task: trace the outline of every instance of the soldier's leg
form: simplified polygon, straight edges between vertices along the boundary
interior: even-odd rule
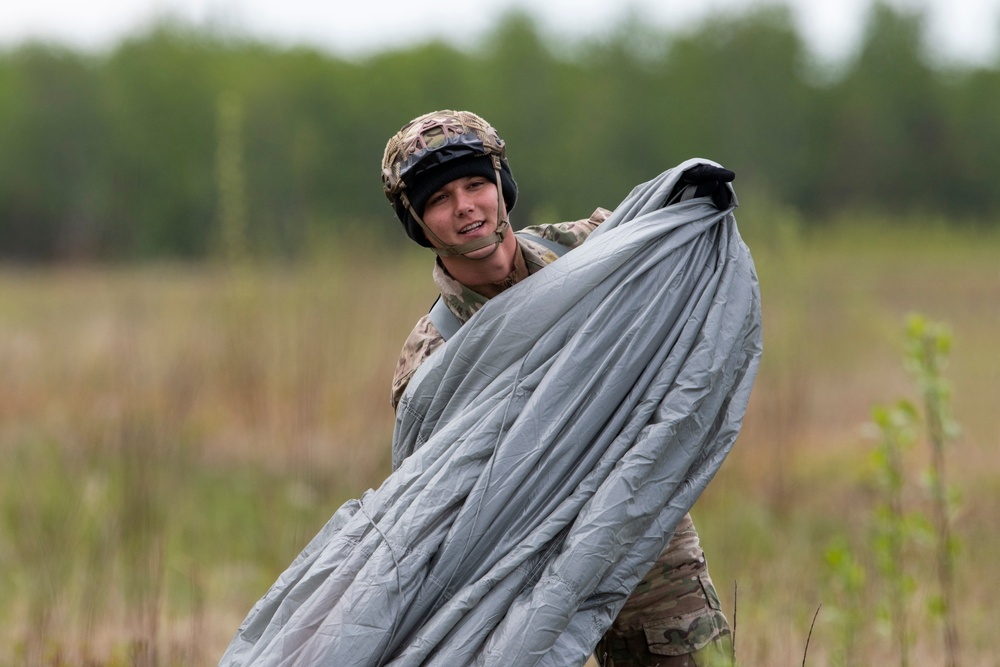
[[[719,667],[731,665],[732,651],[731,631],[708,572],[706,560],[690,515],[686,515],[679,525],[666,549],[627,601],[611,628],[596,646],[595,655],[601,667]]]

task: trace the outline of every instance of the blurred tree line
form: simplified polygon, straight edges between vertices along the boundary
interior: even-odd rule
[[[28,44],[0,53],[0,257],[25,259],[187,257],[208,256],[235,237],[255,252],[293,253],[331,230],[369,230],[388,242],[405,241],[380,190],[379,165],[385,140],[411,117],[436,108],[471,109],[488,118],[507,140],[512,167],[522,189],[514,219],[519,224],[585,217],[598,205],[612,208],[637,184],[691,156],[709,157],[737,171],[739,191],[797,207],[809,221],[848,211],[914,213],[965,223],[996,224],[1000,198],[1000,67],[936,63],[927,55],[924,15],[874,4],[858,52],[837,66],[816,64],[783,6],[716,16],[685,32],[659,32],[632,14],[600,36],[569,43],[547,37],[526,14],[511,13],[473,50],[436,42],[350,59],[307,48],[282,48],[207,29],[167,22],[122,42],[108,53],[82,53],[48,44]]]

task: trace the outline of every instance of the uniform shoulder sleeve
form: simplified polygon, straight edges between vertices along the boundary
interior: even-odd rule
[[[522,229],[521,233],[549,239],[569,248],[574,248],[578,246],[605,220],[611,215],[611,211],[599,207],[589,218],[574,221],[530,226]]]
[[[392,384],[391,402],[394,411],[412,376],[422,363],[445,342],[443,338],[432,322],[429,315],[425,315],[417,323],[409,335],[404,344],[397,362]]]

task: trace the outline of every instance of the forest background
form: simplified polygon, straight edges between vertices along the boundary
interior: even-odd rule
[[[509,13],[475,48],[432,42],[347,59],[310,47],[280,47],[222,30],[166,21],[97,53],[37,42],[0,51],[0,591],[0,665],[199,665],[215,663],[247,611],[342,502],[378,485],[389,472],[389,381],[401,342],[435,297],[428,254],[407,241],[381,192],[379,164],[386,139],[406,121],[433,108],[472,109],[489,119],[503,135],[520,189],[514,226],[586,217],[597,206],[612,208],[637,184],[692,156],[711,158],[736,171],[740,228],[755,257],[764,297],[765,353],[740,441],[693,511],[725,609],[738,626],[737,651],[743,665],[800,665],[816,605],[823,604],[809,648],[809,665],[901,664],[874,540],[881,490],[871,406],[920,395],[904,366],[903,322],[912,311],[949,324],[955,340],[947,372],[961,429],[948,456],[948,478],[963,498],[955,507],[957,617],[963,665],[995,665],[1000,511],[1000,352],[1000,62],[970,65],[930,56],[923,14],[874,3],[858,50],[837,63],[816,61],[780,5],[715,16],[682,31],[661,31],[634,14],[590,39],[554,39],[525,14]],[[910,664],[941,664],[945,652],[933,553],[914,536],[895,565],[908,593]],[[902,464],[907,511],[929,513],[921,475],[931,455],[916,443]]]
[[[295,254],[318,234],[356,227],[390,245],[403,243],[379,187],[378,162],[388,134],[427,109],[457,107],[479,110],[503,133],[522,189],[517,218],[521,224],[584,217],[598,202],[612,208],[636,184],[691,155],[712,158],[737,172],[741,189],[800,209],[811,226],[845,210],[943,216],[957,224],[996,224],[1000,191],[993,186],[1000,164],[1000,67],[938,63],[927,56],[921,14],[875,4],[859,52],[839,64],[814,62],[785,9],[776,6],[734,15],[718,15],[682,33],[662,32],[633,17],[611,26],[601,38],[557,42],[541,33],[527,14],[509,14],[476,50],[459,50],[441,41],[351,60],[308,48],[278,48],[209,29],[167,23],[98,54],[77,52],[49,44],[27,44],[0,55],[0,256],[18,259],[204,257],[220,239],[219,188],[220,105],[237,108],[246,236],[255,251],[268,255]]]

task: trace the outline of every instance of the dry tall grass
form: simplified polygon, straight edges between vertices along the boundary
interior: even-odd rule
[[[418,252],[389,256],[361,250],[353,254],[332,252],[292,265],[93,267],[0,270],[0,584],[0,664],[199,665],[215,663],[248,609],[341,502],[379,484],[388,471],[392,418],[387,392],[396,354],[411,325],[433,300],[428,257]],[[839,534],[862,550],[871,498],[870,437],[866,430],[870,404],[914,393],[900,364],[904,315],[914,310],[950,324],[956,336],[951,376],[957,415],[965,430],[952,459],[952,480],[965,490],[964,512],[955,526],[966,547],[957,560],[960,628],[965,665],[997,665],[993,591],[1000,590],[1000,542],[991,527],[1000,524],[1000,415],[996,399],[1000,385],[1000,280],[998,239],[929,229],[907,235],[873,223],[836,227],[822,235],[805,236],[782,215],[745,226],[761,273],[765,312],[765,357],[739,443],[694,512],[721,595],[731,610],[733,580],[740,582],[737,649],[743,665],[800,665],[809,623],[818,603],[832,604],[822,561],[828,541]],[[809,665],[836,664],[836,620],[821,613],[809,652]],[[871,612],[857,650],[863,664],[889,664],[889,646]],[[941,649],[927,620],[917,641],[917,664],[937,664]],[[929,569],[919,595],[929,595],[933,582]]]

